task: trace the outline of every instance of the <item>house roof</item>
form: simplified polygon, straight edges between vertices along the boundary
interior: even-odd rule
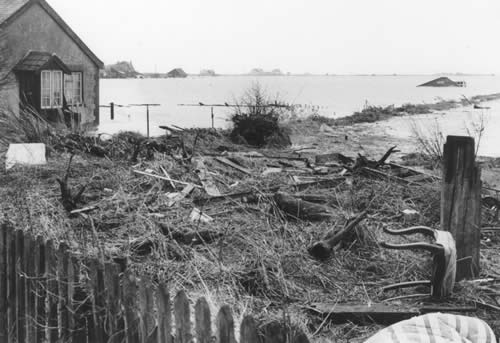
[[[440,77],[438,78],[430,81],[420,85],[417,87],[454,87],[458,86],[458,83],[454,81],[447,77]]]
[[[60,27],[80,48],[99,68],[103,68],[104,64],[87,46],[66,23],[45,0],[0,0],[0,28],[7,26],[34,4],[39,4],[47,13]]]
[[[15,71],[39,71],[46,68],[52,68],[55,66],[59,67],[64,73],[70,74],[71,72],[70,68],[62,62],[62,61],[57,55],[45,52],[30,51],[14,68]]]

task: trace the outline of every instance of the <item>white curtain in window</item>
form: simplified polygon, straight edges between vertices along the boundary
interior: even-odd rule
[[[42,71],[41,74],[41,108],[50,108],[51,106],[51,72],[49,71]]]

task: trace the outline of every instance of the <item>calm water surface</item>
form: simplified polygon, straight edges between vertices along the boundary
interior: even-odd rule
[[[177,106],[182,104],[234,103],[253,83],[258,82],[273,99],[276,95],[284,102],[301,105],[306,114],[311,113],[311,106],[316,107],[320,114],[331,117],[337,117],[349,115],[363,108],[365,104],[386,106],[391,104],[398,105],[406,103],[429,103],[444,99],[459,99],[462,95],[469,96],[500,92],[500,76],[472,76],[454,77],[453,79],[466,81],[468,86],[464,88],[436,88],[415,86],[435,78],[431,76],[283,76],[265,77],[237,76],[220,76],[218,77],[190,77],[183,79],[105,79],[101,80],[100,104],[105,105],[112,101],[118,104],[125,105],[143,103],[157,103],[162,106],[150,108],[150,131],[152,135],[158,135],[164,132],[157,126],[173,124],[184,127],[209,127],[211,123],[209,107],[195,107]],[[100,132],[113,133],[123,130],[132,130],[146,133],[146,109],[138,107],[118,107],[115,111],[115,120],[111,121],[108,108],[101,108],[101,124],[99,128]],[[483,139],[483,144],[490,146],[487,151],[495,151],[500,142],[496,140],[496,129],[490,130],[493,126],[500,129],[500,106],[495,102],[487,113],[489,130]],[[453,111],[454,115],[439,116],[439,123],[448,132],[454,132],[474,111],[465,108],[471,113]],[[398,118],[385,124],[391,134],[402,136],[410,134],[405,118]],[[215,126],[226,127],[230,109],[215,107]],[[436,122],[435,118],[423,117],[419,119],[424,126]]]

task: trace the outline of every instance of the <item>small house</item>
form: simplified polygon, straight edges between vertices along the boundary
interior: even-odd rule
[[[420,85],[417,87],[465,87],[466,85],[465,81],[454,81],[447,77],[440,77],[438,78],[430,81]]]
[[[3,110],[7,108],[15,113],[19,113],[24,108],[28,107],[37,111],[42,117],[52,122],[63,122],[72,127],[82,124],[98,125],[99,121],[99,70],[104,66],[101,61],[54,10],[45,0],[0,0],[0,48],[2,52],[0,59],[0,78],[3,82],[0,91],[0,105]]]

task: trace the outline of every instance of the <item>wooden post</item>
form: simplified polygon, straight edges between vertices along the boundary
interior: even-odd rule
[[[147,113],[147,136],[149,139],[150,135],[150,127],[149,112],[149,105],[146,105]]]
[[[25,342],[26,332],[25,309],[25,298],[26,280],[24,274],[23,266],[24,248],[24,232],[20,229],[16,231],[16,275],[15,280],[16,278],[17,297],[16,302],[17,308],[16,312],[17,320],[17,342]]]
[[[213,130],[214,128],[214,114],[213,105],[211,108],[211,124]]]
[[[114,103],[112,102],[110,102],[110,114],[111,120],[114,120]]]
[[[481,203],[481,180],[480,169],[475,162],[474,138],[470,137],[456,136],[448,136],[443,151],[443,178],[441,198],[441,229],[451,232],[456,242],[457,256],[457,269],[456,280],[459,281],[465,278],[472,278],[479,275]]]

